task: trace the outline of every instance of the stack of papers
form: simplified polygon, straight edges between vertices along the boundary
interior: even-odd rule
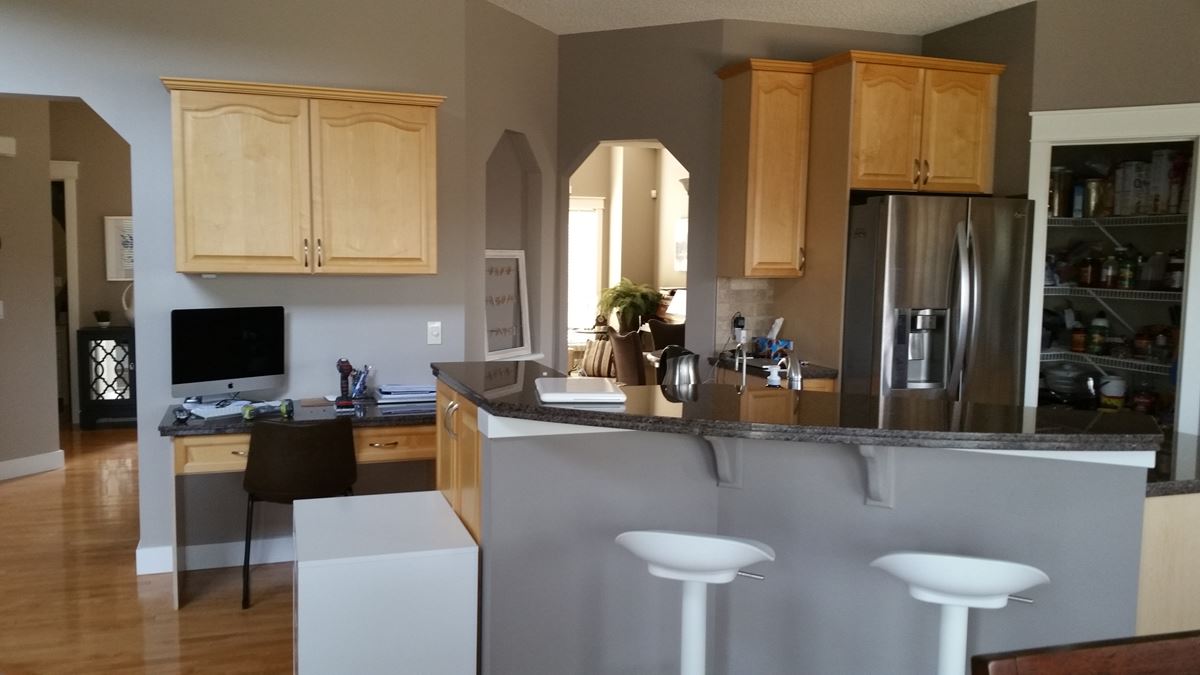
[[[183,403],[183,407],[199,418],[207,419],[232,416],[241,416],[243,406],[252,403],[248,400],[236,399],[213,403]]]
[[[376,400],[379,405],[407,405],[428,404],[424,407],[434,408],[436,404],[436,390],[434,386],[428,385],[379,385],[377,389]]]

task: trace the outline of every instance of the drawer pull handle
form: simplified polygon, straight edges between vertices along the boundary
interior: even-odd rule
[[[399,441],[391,441],[385,443],[377,442],[373,442],[369,443],[369,447],[376,448],[390,448],[399,446]]]
[[[232,450],[231,454],[244,457],[247,456],[247,451],[243,450]]]

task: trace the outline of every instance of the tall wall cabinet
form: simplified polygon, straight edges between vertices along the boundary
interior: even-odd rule
[[[805,264],[805,221],[808,172],[809,113],[811,102],[811,63],[752,59],[718,71],[723,83],[721,160],[718,211],[719,234],[718,275],[734,277],[794,277],[803,275]]]
[[[177,78],[162,78],[171,94],[177,271],[211,273],[428,274],[436,273],[436,112],[443,96]]]

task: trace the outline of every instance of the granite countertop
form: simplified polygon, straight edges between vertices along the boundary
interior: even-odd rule
[[[801,372],[804,379],[835,379],[838,375],[838,369],[811,363],[802,365]],[[752,358],[748,360],[747,375],[766,379],[766,366],[776,364],[778,360],[762,358]],[[708,361],[710,365],[716,365],[722,369],[739,372],[732,358],[725,356],[718,357],[709,357]],[[785,370],[781,375],[786,380],[787,374]]]
[[[243,420],[240,414],[217,418],[203,419],[194,417],[186,422],[176,422],[173,411],[180,406],[173,405],[168,407],[158,427],[161,436],[183,436],[250,433],[252,423]],[[409,425],[434,425],[437,417],[433,411],[415,413],[402,412],[395,407],[379,406],[372,403],[364,403],[356,406],[355,414],[350,416],[354,427],[404,426]],[[297,406],[294,415],[294,421],[312,421],[332,418],[336,416],[333,404],[323,406]],[[258,419],[281,419],[277,414],[261,414]]]
[[[1157,451],[1163,439],[1161,431],[1152,417],[1130,411],[1110,413],[1064,409],[953,403],[922,391],[921,396],[881,399],[868,396],[769,388],[756,383],[740,393],[735,385],[701,384],[683,392],[655,385],[623,387],[628,399],[623,406],[553,406],[540,403],[533,383],[537,377],[565,377],[561,372],[534,362],[431,363],[433,371],[438,378],[488,412],[498,416],[569,424],[695,435],[806,442],[937,448],[1064,451]],[[1035,420],[1027,431],[1025,419]]]

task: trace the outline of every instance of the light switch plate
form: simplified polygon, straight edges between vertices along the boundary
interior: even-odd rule
[[[4,319],[4,302],[0,300],[0,319]]]
[[[427,344],[432,345],[438,345],[442,344],[442,325],[440,321],[427,321]]]
[[[0,136],[0,156],[7,157],[16,157],[16,139],[13,137],[4,137]]]

